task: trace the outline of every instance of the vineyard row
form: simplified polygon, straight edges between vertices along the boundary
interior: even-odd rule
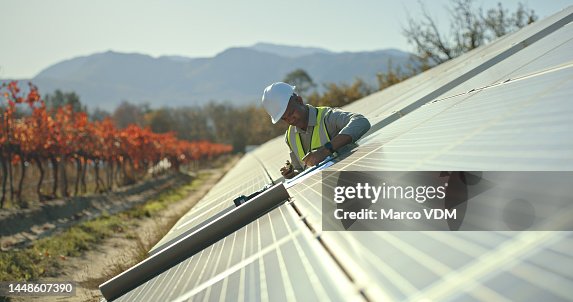
[[[76,188],[82,183],[85,187],[85,172],[89,166],[93,167],[96,192],[104,183],[103,178],[111,178],[116,174],[121,174],[124,184],[132,183],[146,174],[149,170],[163,165],[178,170],[181,165],[193,161],[211,158],[232,151],[232,146],[203,141],[191,142],[177,139],[174,132],[157,134],[147,128],[131,125],[123,129],[117,129],[111,119],[91,122],[85,112],[75,112],[71,106],[65,106],[49,111],[32,83],[27,94],[22,96],[16,81],[2,84],[0,88],[3,99],[0,105],[0,163],[2,195],[0,199],[0,208],[4,206],[7,193],[7,185],[10,184],[11,199],[17,200],[21,206],[25,205],[21,195],[26,179],[26,170],[29,165],[35,165],[40,173],[36,183],[38,200],[45,200],[55,198],[60,176],[63,181],[63,192],[67,192],[67,166],[75,166]],[[45,171],[48,165],[53,172],[53,187],[51,193],[42,193],[42,186],[45,176]],[[105,175],[100,175],[100,168],[103,164],[107,167]],[[14,179],[14,169],[19,169],[19,179]]]

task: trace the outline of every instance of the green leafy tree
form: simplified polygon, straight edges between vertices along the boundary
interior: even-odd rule
[[[311,78],[308,73],[304,70],[299,68],[287,74],[284,79],[283,82],[296,86],[296,89],[301,96],[306,96],[308,92],[312,89],[316,87],[316,85]]]
[[[162,108],[157,110],[150,112],[147,116],[149,120],[149,125],[152,131],[156,133],[165,133],[176,130],[176,128],[172,114],[172,111],[168,108]]]
[[[124,100],[114,111],[112,117],[117,127],[121,129],[125,128],[130,125],[133,124],[140,126],[144,126],[145,120],[145,114],[150,111],[149,104],[137,105]]]
[[[58,89],[52,94],[46,94],[44,98],[46,105],[47,109],[54,111],[65,106],[71,106],[73,112],[87,112],[87,107],[81,103],[80,98],[75,92],[63,92]]]
[[[374,89],[361,79],[356,79],[352,85],[344,84],[338,84],[332,83],[324,84],[325,92],[321,94],[317,92],[312,93],[308,98],[308,102],[316,106],[342,107],[366,96],[374,92]]]
[[[91,111],[89,115],[90,122],[91,121],[102,121],[107,118],[112,116],[111,115],[108,111],[107,111],[98,107],[97,107]]]

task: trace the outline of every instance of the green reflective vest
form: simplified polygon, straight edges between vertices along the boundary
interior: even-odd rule
[[[314,150],[319,148],[325,144],[330,141],[330,140],[324,121],[324,116],[328,108],[326,107],[316,107],[317,111],[317,115],[316,124],[314,127],[310,146],[310,150]],[[299,162],[302,167],[304,167],[304,163],[301,159],[306,155],[303,149],[300,134],[295,131],[292,126],[289,126],[286,135],[288,143],[291,149],[296,155]]]

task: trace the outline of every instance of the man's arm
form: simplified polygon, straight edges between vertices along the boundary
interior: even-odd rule
[[[359,139],[369,130],[371,126],[368,120],[361,114],[344,111],[337,109],[333,109],[325,118],[325,123],[328,130],[329,128],[329,133],[332,132],[337,133],[338,135],[342,134],[350,136],[352,140],[347,143],[355,142]],[[339,146],[339,148],[344,146],[346,144]],[[334,137],[330,140],[333,141]],[[339,149],[335,147],[334,149]]]
[[[343,111],[339,109],[333,109],[325,118],[325,124],[330,133],[338,133],[330,141],[334,150],[338,150],[348,144],[356,141],[370,129],[370,123],[364,116],[360,114]],[[307,166],[313,166],[319,163],[332,153],[326,148],[322,147],[308,154],[303,160]]]
[[[303,170],[303,168],[300,164],[295,154],[290,148],[287,138],[285,133],[285,142],[290,151],[289,152],[290,160],[290,164],[292,164],[293,168],[292,172],[289,171],[289,166],[285,164],[280,170],[281,173],[285,179],[289,179],[292,178],[298,174]]]
[[[293,157],[293,152],[290,153],[291,157],[291,161],[289,163],[288,159],[283,167],[281,167],[280,171],[282,175],[285,179],[289,179],[294,177],[300,173],[303,169],[299,164],[297,159]]]

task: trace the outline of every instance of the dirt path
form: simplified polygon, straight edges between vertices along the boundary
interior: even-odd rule
[[[41,281],[76,281],[76,297],[24,297],[12,298],[10,301],[100,301],[102,297],[98,287],[102,283],[107,281],[106,271],[120,263],[128,263],[132,262],[134,252],[143,250],[137,245],[143,245],[147,250],[165,234],[158,234],[157,230],[167,232],[176,221],[187,212],[216,184],[223,175],[235,165],[240,157],[233,157],[223,168],[207,170],[211,173],[206,180],[191,194],[186,198],[176,203],[172,204],[166,209],[160,212],[152,218],[137,219],[134,223],[136,227],[126,232],[117,234],[110,238],[106,239],[93,250],[89,251],[78,257],[71,257],[67,259],[58,276],[53,278],[47,278]],[[141,240],[133,239],[134,234],[138,234]]]

